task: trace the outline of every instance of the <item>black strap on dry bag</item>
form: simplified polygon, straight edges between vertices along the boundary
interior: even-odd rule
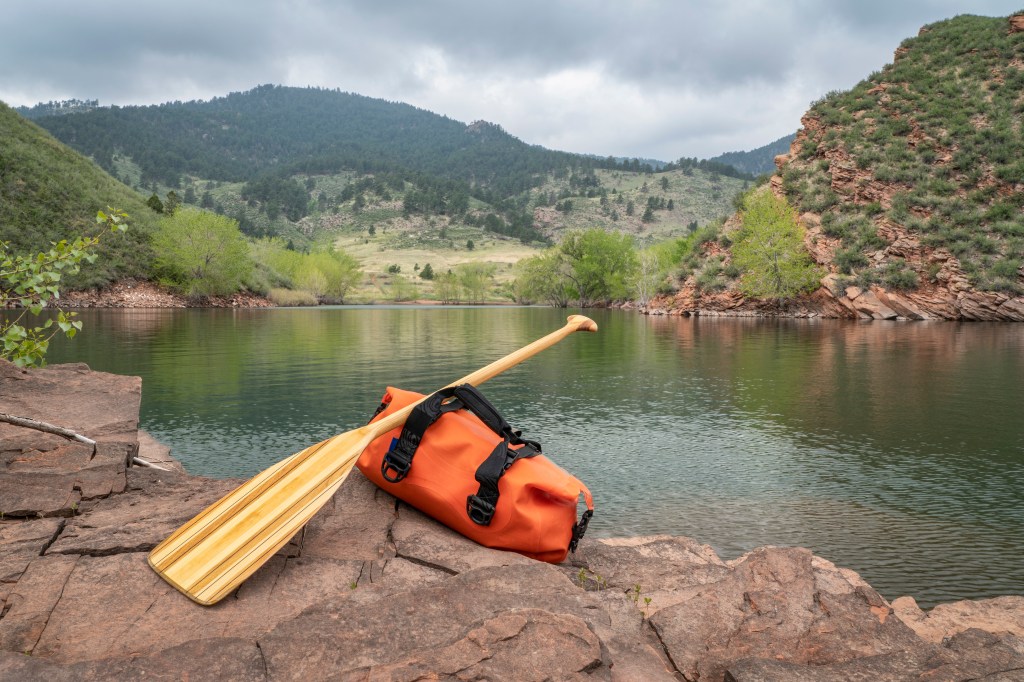
[[[477,493],[467,497],[467,514],[475,524],[486,526],[491,523],[499,497],[498,481],[516,460],[535,456],[541,453],[541,443],[521,438],[521,431],[514,431],[497,410],[476,388],[468,384],[441,389],[427,398],[414,408],[407,419],[400,436],[383,458],[381,472],[384,479],[392,483],[398,483],[407,476],[417,449],[426,430],[443,414],[460,409],[470,410],[502,440],[476,470],[475,478],[479,485]]]

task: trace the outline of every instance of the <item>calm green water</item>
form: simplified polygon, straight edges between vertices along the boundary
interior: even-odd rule
[[[598,509],[590,531],[599,536],[665,533],[686,535],[711,545],[726,559],[765,544],[805,546],[842,566],[854,568],[889,599],[910,593],[923,604],[1024,592],[1024,324],[874,323],[647,318],[631,312],[593,311],[599,334],[578,334],[485,385],[485,391],[513,424],[544,444],[544,451],[591,486]],[[213,476],[249,476],[307,445],[365,423],[389,382],[427,393],[563,325],[566,311],[530,308],[358,308],[255,310],[107,310],[82,312],[85,334],[52,350],[51,362],[84,361],[96,369],[143,376],[142,426],[166,443],[191,472]]]

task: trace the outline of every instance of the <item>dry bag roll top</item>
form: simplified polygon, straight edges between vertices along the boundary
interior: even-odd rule
[[[462,534],[487,547],[517,552],[539,560],[555,563],[562,561],[583,535],[593,511],[592,495],[585,485],[541,454],[541,444],[522,438],[474,386],[467,384],[434,392],[411,412],[404,426],[375,439],[362,453],[356,466],[376,485]],[[422,399],[422,394],[389,387],[373,420],[378,419]],[[577,522],[577,503],[582,493],[587,507]]]

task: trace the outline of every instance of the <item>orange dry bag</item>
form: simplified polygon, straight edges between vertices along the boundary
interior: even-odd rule
[[[582,538],[593,511],[592,496],[584,484],[542,455],[540,443],[523,439],[473,386],[466,384],[435,392],[412,411],[403,427],[397,428],[373,441],[362,453],[357,464],[364,475],[385,490],[474,541],[491,548],[512,551],[550,563],[560,563]],[[389,387],[374,420],[404,407],[424,397],[420,394]],[[581,493],[588,507],[577,523],[577,505]]]

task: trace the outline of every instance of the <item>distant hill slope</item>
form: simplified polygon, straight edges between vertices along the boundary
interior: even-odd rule
[[[809,109],[781,174],[772,178],[772,187],[798,207],[807,228],[805,243],[815,260],[830,272],[816,296],[802,303],[808,310],[857,317],[897,317],[1024,321],[1024,36],[1024,17],[992,18],[964,15],[926,26],[896,49],[895,61],[846,92],[831,92]],[[736,306],[735,298],[718,302],[710,291],[695,307]]]
[[[333,90],[266,86],[204,102],[171,103],[155,106],[93,107],[91,103],[50,103],[32,108],[39,123],[133,187],[162,194],[173,188],[183,200],[234,217],[251,236],[279,235],[301,246],[326,234],[376,229],[418,233],[413,242],[435,241],[460,225],[538,244],[570,227],[599,227],[634,232],[646,238],[682,232],[694,221],[705,222],[729,212],[732,198],[749,177],[728,165],[685,158],[669,164],[656,162],[663,172],[681,174],[672,191],[657,193],[665,202],[674,198],[672,211],[663,206],[641,223],[649,197],[639,190],[655,168],[644,160],[603,158],[553,151],[524,143],[488,122],[465,124],[411,106]],[[620,206],[598,205],[601,195],[618,186],[638,189],[636,197],[617,196]],[[577,211],[555,210],[573,198]],[[636,216],[625,214],[631,198]]]
[[[116,154],[129,157],[141,168],[141,183],[177,186],[184,174],[219,181],[244,181],[272,171],[326,173],[350,170],[362,172],[411,171],[464,182],[504,198],[534,186],[536,177],[560,167],[598,165],[601,160],[530,146],[505,132],[499,126],[484,122],[466,124],[408,105],[333,90],[266,85],[207,101],[177,102],[151,106],[103,107],[72,115],[40,117],[37,122],[60,139],[93,159],[108,171],[114,171]]]
[[[95,217],[97,211],[113,207],[129,212],[131,227],[127,233],[104,239],[100,257],[93,266],[84,266],[82,272],[72,283],[78,286],[93,286],[124,276],[148,274],[147,237],[155,222],[155,215],[138,194],[110,176],[90,161],[58,141],[45,131],[20,116],[5,104],[0,103],[0,239],[9,243],[14,252],[27,253],[48,248],[50,242],[96,230]]]
[[[745,151],[728,152],[708,160],[730,165],[742,172],[754,176],[775,172],[776,168],[774,160],[777,155],[788,153],[791,145],[795,137],[795,133],[783,137],[768,144],[753,150]]]

